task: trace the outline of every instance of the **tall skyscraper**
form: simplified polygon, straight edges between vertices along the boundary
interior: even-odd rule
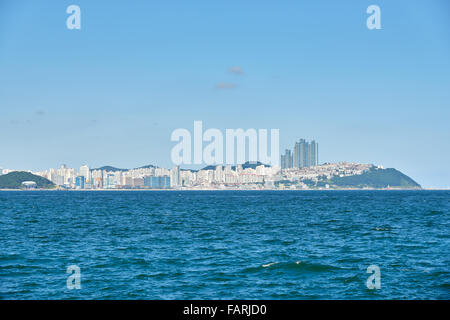
[[[307,163],[308,163],[307,158],[308,148],[308,144],[305,139],[300,139],[299,142],[296,142],[294,148],[294,160],[293,167],[296,168],[302,168],[308,166]]]
[[[291,150],[287,149],[285,150],[285,154],[281,156],[280,162],[282,170],[283,169],[292,168],[293,166],[293,158]]]
[[[80,167],[80,176],[84,176],[86,182],[89,182],[90,180],[90,170],[88,166],[86,165],[84,165]]]
[[[180,185],[180,170],[179,166],[174,166],[170,171],[170,186],[172,187],[176,187]]]
[[[296,142],[294,146],[293,155],[293,167],[296,168],[300,168],[300,142]]]
[[[281,165],[282,169],[291,168],[302,168],[307,167],[314,166],[318,165],[318,143],[314,140],[308,143],[305,139],[301,139],[295,143],[293,152],[292,154],[290,149],[286,149],[285,154],[281,156]]]
[[[315,140],[312,140],[309,146],[308,151],[308,155],[309,165],[307,166],[314,166],[318,165],[318,143],[315,142]]]

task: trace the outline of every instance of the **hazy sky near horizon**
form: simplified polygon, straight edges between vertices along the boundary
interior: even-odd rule
[[[426,1],[205,1],[0,1],[0,168],[41,170],[65,164],[77,168],[85,163],[92,167],[111,165],[124,168],[152,164],[171,168],[170,150],[176,144],[169,139],[175,128],[193,129],[193,120],[202,120],[205,128],[280,129],[280,149],[292,148],[296,140],[303,138],[319,141],[319,162],[352,161],[394,167],[410,176],[425,187],[450,187],[450,2],[444,0]],[[370,30],[366,27],[367,7],[373,3],[381,7],[381,30]],[[66,9],[71,3],[81,7],[81,30],[68,30]]]

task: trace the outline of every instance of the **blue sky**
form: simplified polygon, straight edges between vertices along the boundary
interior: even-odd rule
[[[349,161],[378,164],[399,169],[426,187],[450,187],[450,5],[447,1],[127,1],[0,1],[0,166],[4,168],[39,170],[64,164],[77,168],[85,162],[92,167],[106,165],[133,167],[149,164],[171,167],[170,152],[175,143],[170,141],[170,133],[177,128],[192,129],[194,120],[202,120],[205,128],[280,128],[280,149],[291,148],[298,138],[316,139],[320,146],[319,162]],[[81,7],[81,30],[68,30],[66,9],[71,3]],[[368,30],[366,9],[371,3],[381,7],[381,30]],[[228,71],[233,66],[243,68],[243,75]],[[216,88],[222,84],[233,84],[231,88]]]

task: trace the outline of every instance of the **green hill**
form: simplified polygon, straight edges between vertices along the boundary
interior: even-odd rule
[[[248,169],[246,168],[256,169],[257,166],[263,165],[267,167],[271,167],[268,165],[266,165],[258,161],[256,162],[250,162],[248,161],[243,164],[242,165],[242,169]],[[216,169],[216,165],[210,165],[200,169],[203,170],[214,170]],[[232,166],[231,168],[232,170],[236,170],[236,166]],[[222,167],[224,167],[223,164]]]
[[[122,172],[132,170],[130,169],[119,168],[112,166],[102,166],[102,167],[91,169],[92,171],[97,170],[104,170],[108,172],[115,172],[120,171]],[[133,169],[144,169],[153,168],[157,168],[156,166],[152,165],[146,165]]]
[[[373,188],[385,188],[389,187],[406,188],[422,188],[419,184],[409,177],[397,170],[393,168],[383,169],[378,169],[374,168],[360,175],[347,176],[343,177],[335,177],[331,178],[328,182],[332,185],[339,187],[347,187],[362,188],[366,187]]]
[[[103,171],[104,170],[108,172],[127,171],[130,169],[115,168],[117,167],[109,166],[102,166],[102,167],[91,169],[93,171],[99,170]]]
[[[22,182],[27,181],[33,181],[37,184],[37,188],[46,189],[54,188],[56,186],[52,182],[42,177],[34,175],[28,172],[16,171],[4,175],[0,175],[0,189],[22,189]]]

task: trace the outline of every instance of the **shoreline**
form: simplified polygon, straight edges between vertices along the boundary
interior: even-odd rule
[[[115,192],[123,191],[130,192],[142,192],[165,191],[169,192],[184,191],[252,191],[297,191],[301,192],[308,191],[450,191],[450,189],[430,188],[388,188],[382,188],[378,189],[372,188],[368,189],[356,188],[325,189],[236,189],[226,189],[206,188],[204,189],[27,189],[29,190],[21,189],[0,189],[0,191],[6,191],[25,192],[29,191],[36,192],[48,191],[53,192]]]

